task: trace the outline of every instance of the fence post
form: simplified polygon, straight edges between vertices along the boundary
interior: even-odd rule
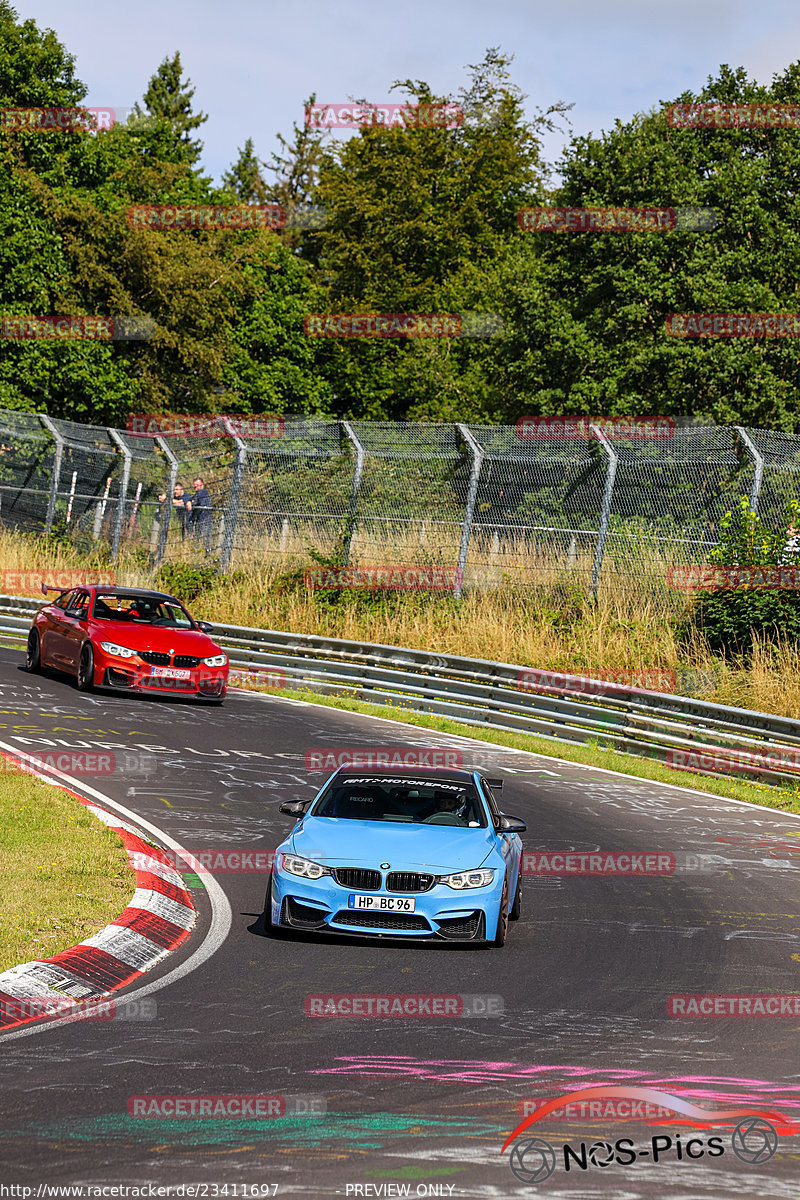
[[[616,473],[619,459],[617,454],[599,426],[590,425],[590,429],[600,442],[608,456],[608,462],[598,532],[593,563],[590,590],[590,595],[592,599],[596,597],[603,561]]]
[[[477,495],[480,473],[484,456],[484,451],[475,440],[465,424],[457,423],[456,427],[471,453],[472,461],[468,490],[458,555],[456,575],[453,594],[458,599],[461,595],[465,569]]]
[[[55,441],[55,451],[51,484],[45,526],[45,532],[50,532],[53,524],[59,483],[63,457],[64,439],[49,416],[45,414],[38,414],[41,421]]]
[[[223,574],[228,572],[230,565],[236,528],[247,450],[245,443],[232,427],[227,417],[218,418],[227,435],[232,438],[237,448],[237,454],[228,504],[224,517],[224,530],[220,560],[220,570]]]
[[[126,446],[119,433],[114,429],[107,427],[107,432],[114,443],[123,456],[123,468],[119,491],[118,507],[115,522],[110,555],[110,561],[114,561],[117,555],[120,541],[129,481],[132,456],[130,449]]]
[[[344,420],[340,423],[346,436],[355,449],[356,458],[352,481],[343,543],[342,558],[342,566],[348,566],[349,557],[357,510],[358,499],[365,461],[365,450],[349,421]]]
[[[159,447],[164,453],[170,465],[170,474],[164,502],[161,507],[159,533],[154,566],[159,567],[164,559],[171,514],[173,507],[173,496],[178,474],[179,466],[177,458],[163,437],[158,436],[154,440]]]
[[[735,427],[748,453],[752,458],[754,466],[754,477],[749,500],[750,507],[753,512],[757,511],[762,483],[764,464],[764,459],[758,450],[746,429],[742,427]]]

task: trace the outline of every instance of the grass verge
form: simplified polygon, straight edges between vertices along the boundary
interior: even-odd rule
[[[0,971],[33,959],[48,957],[70,947],[97,932],[119,914],[132,895],[134,883],[124,847],[118,836],[95,818],[74,796],[23,771],[4,770],[0,795],[0,825],[3,831],[0,879]]]
[[[552,741],[531,735],[462,724],[450,719],[414,710],[366,703],[345,695],[327,695],[297,690],[271,691],[267,694],[306,701],[315,704],[384,718],[446,733],[460,735],[491,744],[532,752],[548,757],[610,770],[637,778],[689,788],[694,790],[800,815],[800,788],[778,788],[765,784],[737,780],[724,776],[710,776],[672,769],[654,760],[641,758],[601,746]]]

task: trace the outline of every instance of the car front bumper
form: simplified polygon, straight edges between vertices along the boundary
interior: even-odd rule
[[[495,937],[502,895],[502,872],[496,869],[493,883],[485,887],[460,891],[438,883],[425,892],[389,892],[385,890],[358,889],[340,884],[331,876],[324,876],[318,880],[308,880],[274,868],[272,876],[271,919],[273,926],[348,935],[465,941],[484,941]],[[348,905],[348,897],[355,894],[414,898],[414,913],[351,909]]]
[[[174,695],[191,695],[222,699],[225,695],[228,671],[226,667],[214,668],[203,666],[188,669],[187,678],[174,679],[153,673],[153,668],[147,664],[136,663],[100,653],[96,665],[97,685],[122,690]]]

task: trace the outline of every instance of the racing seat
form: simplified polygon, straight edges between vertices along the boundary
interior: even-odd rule
[[[93,612],[95,618],[104,619],[114,619],[115,614],[103,600],[99,598],[95,600]]]
[[[364,789],[362,790],[349,790],[338,797],[336,803],[335,816],[340,818],[353,819],[380,819],[384,814],[384,804],[374,792]]]

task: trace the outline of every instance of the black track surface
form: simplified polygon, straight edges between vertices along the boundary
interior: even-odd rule
[[[200,967],[152,995],[158,1008],[154,1020],[65,1023],[18,1038],[0,1037],[3,1081],[0,1123],[2,1182],[12,1184],[206,1185],[205,1196],[276,1184],[278,1196],[399,1195],[511,1196],[536,1192],[516,1179],[499,1147],[519,1120],[519,1102],[593,1085],[624,1083],[674,1088],[800,1114],[800,1019],[674,1019],[666,1016],[666,997],[673,993],[783,993],[800,990],[797,855],[757,844],[772,839],[800,847],[800,819],[498,748],[493,770],[504,774],[503,808],[528,822],[525,849],[671,851],[680,856],[677,874],[665,878],[524,876],[522,913],[503,950],[312,937],[268,939],[262,923],[265,877],[250,872],[216,875],[234,910],[231,931],[221,948]],[[313,795],[322,778],[303,769],[304,751],[321,746],[461,745],[455,738],[297,702],[232,694],[220,710],[177,701],[80,695],[65,678],[27,676],[13,652],[0,650],[0,741],[26,751],[107,742],[156,754],[159,770],[148,777],[120,772],[91,783],[190,849],[273,849],[292,824],[277,812],[280,801]],[[757,1166],[734,1157],[727,1132],[723,1157],[651,1162],[557,1171],[540,1189],[552,1195],[641,1197],[796,1197],[800,1178],[800,1137],[782,1138],[775,1158]],[[307,994],[486,994],[502,997],[504,1016],[480,1019],[312,1019],[303,1012]],[[131,1095],[298,1094],[324,1099],[326,1116],[269,1120],[142,1120],[126,1114]],[[634,1121],[557,1120],[531,1130],[556,1146],[630,1136],[641,1148],[666,1130]],[[141,982],[149,984],[192,955],[210,927],[209,896],[197,889],[200,922],[185,947]]]

